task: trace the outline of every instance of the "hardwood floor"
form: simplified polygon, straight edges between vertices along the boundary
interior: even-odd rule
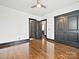
[[[44,40],[31,40],[30,42],[22,44],[12,46],[1,49],[0,50],[0,59],[79,59],[79,49],[72,47],[62,44],[53,42],[52,43],[48,41],[43,39]]]

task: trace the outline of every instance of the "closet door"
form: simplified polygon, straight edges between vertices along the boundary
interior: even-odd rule
[[[78,25],[78,21],[77,16],[69,16],[68,19],[68,34],[67,32],[68,37],[68,41],[77,41],[78,38],[77,37]]]
[[[79,14],[78,16],[78,44],[79,42]]]
[[[63,43],[76,47],[79,47],[79,10],[77,11],[76,11],[65,14],[58,16],[55,17],[55,31],[56,31],[55,33],[56,37],[55,35],[56,41],[64,42]],[[64,16],[64,17],[63,18],[63,16]]]
[[[77,31],[78,29],[77,24],[77,20],[78,22],[77,16],[69,16],[68,19],[69,31]]]
[[[62,18],[56,18],[56,40],[61,41],[65,40],[64,39],[64,19]]]

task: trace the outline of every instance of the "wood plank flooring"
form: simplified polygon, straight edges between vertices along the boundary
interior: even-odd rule
[[[62,44],[53,42],[52,43],[47,41],[47,40],[42,39],[44,40],[39,40],[35,39],[37,40],[31,40],[30,42],[26,43],[13,46],[8,47],[1,49],[0,50],[0,59],[79,59],[79,49],[72,47]]]

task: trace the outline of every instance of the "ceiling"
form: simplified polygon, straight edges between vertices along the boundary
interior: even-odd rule
[[[36,0],[0,0],[0,5],[1,5],[11,8],[21,11],[28,13],[30,13],[34,15],[41,16],[45,15],[54,11],[68,6],[76,3],[79,2],[79,0],[42,0],[42,4],[46,6],[48,8],[32,8],[30,7],[36,4]]]

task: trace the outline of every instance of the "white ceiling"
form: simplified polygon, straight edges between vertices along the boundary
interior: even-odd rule
[[[36,4],[36,0],[0,0],[0,5],[1,5],[11,8],[19,10],[25,12],[33,14],[38,16],[42,16],[52,12],[59,9],[66,7],[75,3],[78,3],[79,1],[79,0],[42,0],[42,4],[43,4],[48,8],[32,8],[30,7]]]

